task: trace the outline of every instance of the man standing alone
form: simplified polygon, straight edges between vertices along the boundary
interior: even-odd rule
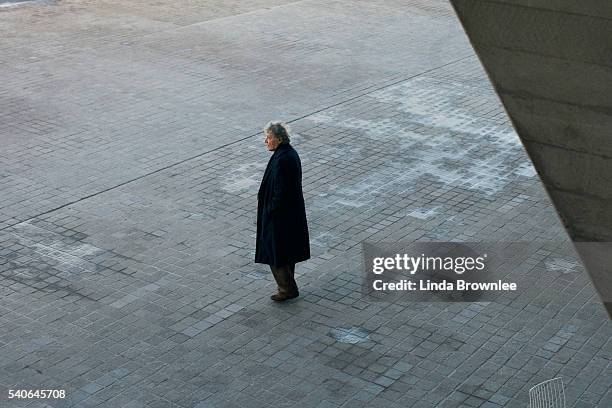
[[[294,277],[296,263],[310,259],[309,236],[302,187],[302,176],[301,163],[298,153],[290,144],[289,128],[281,122],[270,122],[264,129],[266,136],[265,142],[268,150],[273,152],[262,179],[258,194],[256,249],[255,262],[269,264],[278,287],[278,293],[271,296],[272,300],[280,302],[298,297],[299,293]]]

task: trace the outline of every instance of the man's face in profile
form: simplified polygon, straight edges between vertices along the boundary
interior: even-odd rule
[[[273,151],[277,148],[280,143],[278,139],[272,134],[269,130],[266,134],[265,142],[267,147],[269,151]]]

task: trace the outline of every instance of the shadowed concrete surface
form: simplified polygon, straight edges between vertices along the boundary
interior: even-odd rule
[[[474,46],[513,122],[553,202],[565,221],[567,229],[573,240],[581,243],[577,247],[602,298],[612,317],[612,272],[610,268],[612,249],[612,144],[610,137],[612,125],[612,5],[609,1],[593,0],[582,2],[563,1],[485,0],[452,0]],[[583,242],[603,242],[598,245],[588,245]]]
[[[6,78],[0,91],[0,185],[0,399],[2,406],[63,407],[525,407],[530,386],[558,375],[564,378],[569,407],[606,407],[611,399],[610,365],[612,325],[576,255],[567,249],[567,236],[448,2],[422,1],[175,2],[59,1],[51,5],[29,5],[0,9],[0,65]],[[537,249],[533,264],[531,290],[488,303],[396,303],[370,300],[361,296],[361,241],[531,241]],[[257,188],[268,159],[260,129],[272,117],[292,121],[294,143],[302,158],[313,258],[296,269],[301,297],[284,305],[272,304],[268,297],[276,287],[266,266],[253,264]],[[65,400],[7,400],[8,389],[66,389]]]

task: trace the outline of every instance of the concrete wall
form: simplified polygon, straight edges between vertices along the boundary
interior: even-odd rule
[[[451,0],[469,38],[487,72],[572,239],[576,242],[581,241],[612,242],[612,0]],[[593,260],[593,253],[577,247],[608,310],[612,314],[612,271],[610,259]],[[598,250],[599,257],[606,256],[606,251]]]

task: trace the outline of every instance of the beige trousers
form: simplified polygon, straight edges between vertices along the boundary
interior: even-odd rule
[[[279,294],[293,294],[298,293],[298,289],[297,284],[294,277],[295,273],[295,263],[279,266],[270,265],[271,270],[277,284]]]

